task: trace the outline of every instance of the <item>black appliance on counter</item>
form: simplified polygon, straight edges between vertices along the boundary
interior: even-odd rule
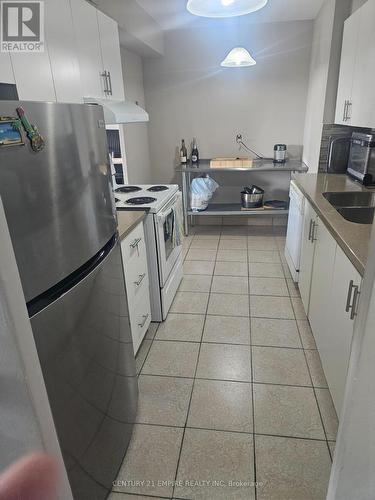
[[[373,134],[355,132],[352,134],[349,159],[347,174],[357,180],[366,186],[375,185],[375,135]]]

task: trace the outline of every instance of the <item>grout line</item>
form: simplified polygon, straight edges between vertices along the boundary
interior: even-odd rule
[[[326,439],[313,438],[309,437],[288,435],[289,434],[277,434],[271,433],[251,432],[241,431],[230,429],[222,429],[203,427],[198,426],[182,425],[181,426],[175,425],[169,425],[157,423],[141,422],[135,422],[136,425],[141,426],[146,426],[167,428],[180,429],[187,429],[207,431],[215,432],[220,433],[231,433],[245,435],[276,437],[282,438],[293,439],[326,443]]]
[[[142,376],[157,377],[169,378],[187,380],[195,380],[193,379],[206,381],[227,382],[247,384],[249,384],[252,382],[249,380],[245,380],[223,379],[212,378],[200,377],[190,377],[174,375],[170,375],[150,373],[141,373]],[[285,384],[274,382],[265,382],[254,380],[253,384],[260,385],[271,385],[284,387],[305,388],[310,388],[314,387],[317,389],[323,389],[327,390],[327,387],[314,386],[310,385],[303,385]],[[243,346],[246,347],[252,347],[250,346]]]
[[[255,427],[255,409],[254,386],[254,379],[253,352],[252,347],[250,348],[251,387],[252,411],[253,438],[253,462],[254,484],[255,482],[254,492],[255,500],[257,500],[258,495],[257,486],[257,471],[256,450]],[[250,274],[250,264],[248,242],[249,240],[247,239],[247,262],[249,278],[248,280],[249,284],[249,295],[251,295]],[[250,320],[250,329],[249,333],[250,337],[250,346],[251,346],[252,342],[252,330],[251,319]],[[249,317],[251,318],[251,301],[249,296]]]
[[[197,344],[201,342],[203,344],[208,344],[228,346],[243,346],[248,347],[248,346],[264,348],[280,349],[299,350],[316,351],[317,349],[312,348],[308,348],[287,346],[275,345],[271,345],[252,343],[249,344],[241,342],[229,342],[209,340],[205,340],[204,337],[201,341],[197,340],[183,340],[170,338],[165,339],[157,338],[153,339],[157,342],[174,342],[192,344]],[[238,318],[246,319],[249,317],[242,316]],[[208,314],[206,316],[210,317],[214,315]],[[224,317],[222,316],[216,316],[219,317]],[[263,317],[259,319],[264,319]],[[150,338],[146,340],[151,340]]]
[[[194,375],[190,395],[186,416],[180,447],[179,454],[176,466],[175,481],[177,481],[178,474],[181,457],[183,447],[184,443],[187,425],[188,419],[189,417],[191,404],[194,390],[196,377],[198,368],[201,349],[204,332],[207,316],[210,298],[213,281],[214,272],[216,265],[216,259],[215,261],[213,271],[212,276],[211,274],[210,290],[208,294],[208,299],[207,301],[205,315],[202,330],[201,337],[199,345],[198,354],[196,361]],[[173,497],[176,491],[176,487],[174,484],[172,492]],[[216,250],[216,256],[218,251]]]

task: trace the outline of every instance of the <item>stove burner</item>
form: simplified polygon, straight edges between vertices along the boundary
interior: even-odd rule
[[[114,192],[121,193],[126,193],[124,194],[140,191],[143,189],[137,186],[123,186],[114,190],[116,191]]]
[[[117,203],[121,201],[117,198],[115,198],[115,202]]]
[[[148,191],[153,192],[159,192],[164,191],[170,189],[166,186],[158,185],[156,186],[155,186],[148,188]]]
[[[153,203],[153,202],[157,201],[156,198],[148,197],[138,197],[134,198],[131,198],[127,200],[126,201],[127,204],[136,205],[140,205]]]

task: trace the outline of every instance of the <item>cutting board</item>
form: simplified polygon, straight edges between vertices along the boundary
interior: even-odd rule
[[[253,162],[254,161],[249,158],[226,158],[222,157],[224,158],[215,158],[210,160],[210,168],[250,168],[253,166]]]

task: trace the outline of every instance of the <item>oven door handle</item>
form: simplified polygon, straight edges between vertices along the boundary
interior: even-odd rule
[[[174,211],[173,208],[168,211],[169,212],[164,212],[160,214],[157,215],[157,219],[158,223],[164,223],[167,217]]]
[[[174,211],[178,203],[181,198],[181,194],[179,192],[177,195],[169,205],[166,211],[158,213],[156,216],[158,223],[160,222],[164,223],[165,219]]]

